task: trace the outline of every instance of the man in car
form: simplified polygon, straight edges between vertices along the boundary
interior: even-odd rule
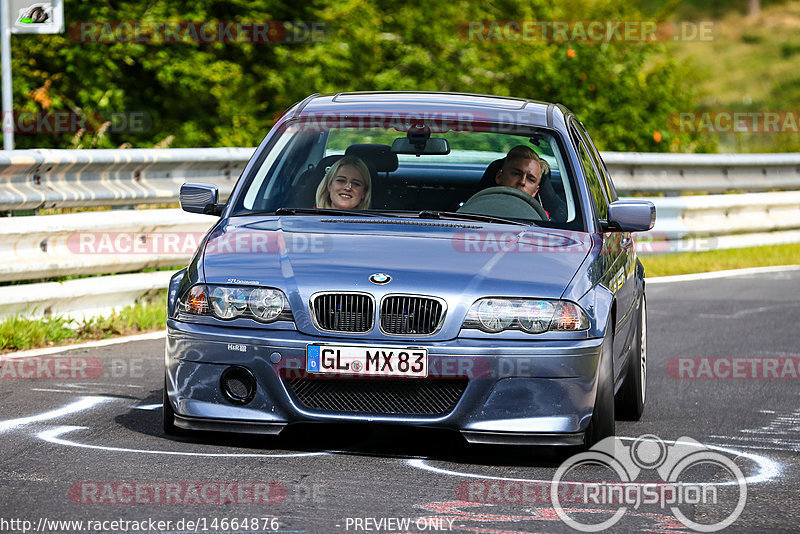
[[[519,145],[512,148],[508,153],[501,167],[496,174],[495,179],[497,185],[515,188],[525,192],[534,197],[538,192],[543,174],[549,170],[549,164],[528,146]]]
[[[524,145],[517,145],[509,151],[501,167],[497,172],[495,178],[497,185],[515,188],[527,193],[544,204],[541,195],[537,196],[544,174],[550,171],[549,164],[532,149]],[[550,212],[546,210],[547,216],[551,217]]]

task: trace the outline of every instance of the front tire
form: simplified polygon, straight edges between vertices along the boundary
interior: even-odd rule
[[[601,367],[598,378],[597,392],[591,420],[586,432],[583,449],[587,449],[606,438],[615,435],[615,413],[613,369],[613,333],[610,333],[607,343],[608,347],[604,348],[600,363]]]
[[[646,348],[647,338],[646,297],[643,293],[637,327],[636,340],[629,357],[627,372],[624,382],[615,399],[617,416],[620,420],[638,421],[642,416],[646,399],[647,365],[647,352]]]

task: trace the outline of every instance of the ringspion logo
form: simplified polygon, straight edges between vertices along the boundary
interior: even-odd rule
[[[670,445],[655,435],[642,435],[628,447],[619,437],[609,437],[596,444],[586,452],[572,456],[557,469],[551,484],[550,498],[557,515],[571,528],[583,532],[598,532],[612,527],[620,521],[627,511],[654,508],[660,510],[668,509],[677,520],[690,529],[700,532],[713,532],[721,530],[733,524],[742,512],[747,500],[746,480],[740,468],[728,457],[712,450],[692,438],[682,437]],[[564,483],[580,484],[579,495],[571,494],[568,503],[578,505],[572,507],[562,500]],[[714,512],[698,516],[693,513],[698,505]],[[661,480],[653,483],[655,477]]]

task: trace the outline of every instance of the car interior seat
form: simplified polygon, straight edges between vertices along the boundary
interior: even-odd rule
[[[313,207],[316,203],[316,191],[320,182],[329,168],[343,155],[332,155],[323,158],[318,162],[316,166],[311,166],[298,176],[293,187],[288,204],[291,207]]]

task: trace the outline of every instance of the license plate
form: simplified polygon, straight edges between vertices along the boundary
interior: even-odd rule
[[[308,345],[306,370],[310,373],[327,374],[338,374],[374,376],[428,377],[428,364],[427,349],[412,348],[323,345]]]

